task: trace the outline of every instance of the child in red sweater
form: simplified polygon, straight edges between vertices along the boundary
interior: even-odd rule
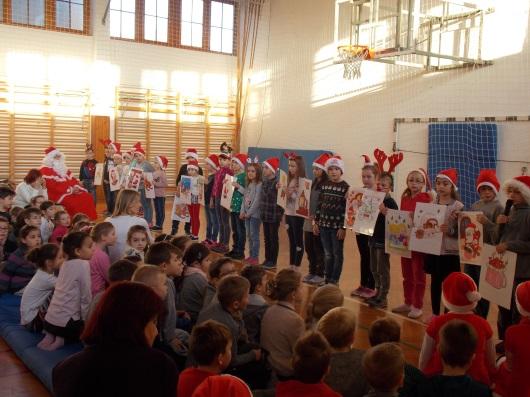
[[[476,285],[470,276],[461,272],[452,272],[443,283],[443,300],[445,306],[450,312],[434,318],[427,328],[422,347],[419,360],[419,367],[427,376],[431,376],[442,373],[443,368],[438,348],[440,341],[439,330],[448,322],[455,319],[465,321],[473,327],[477,335],[477,344],[474,358],[468,371],[468,375],[474,380],[489,386],[491,382],[490,375],[495,367],[495,353],[492,328],[487,321],[473,312],[480,298]]]
[[[220,374],[227,368],[231,360],[231,353],[232,339],[230,331],[225,325],[213,320],[209,320],[194,327],[190,340],[190,354],[197,367],[192,367],[188,368],[181,373],[179,377],[177,393],[178,397],[191,397],[196,388],[208,377]]]
[[[287,381],[278,383],[276,387],[276,397],[340,397],[340,395],[323,382],[323,379],[328,372],[331,358],[331,349],[327,341],[321,333],[317,332],[310,332],[299,339],[294,348],[293,364],[294,374],[294,380]]]

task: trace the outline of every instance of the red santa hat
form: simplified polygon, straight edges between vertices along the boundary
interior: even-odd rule
[[[449,168],[451,169],[446,169],[439,172],[436,176],[436,178],[448,179],[457,191],[457,186],[458,174],[457,169],[453,168]]]
[[[331,157],[330,154],[326,153],[323,153],[313,161],[312,166],[318,168],[322,170],[327,171],[326,167],[325,165],[327,160]]]
[[[198,161],[199,159],[199,157],[196,149],[194,148],[188,148],[185,153],[185,157],[186,159],[190,157]]]
[[[513,178],[504,183],[503,188],[506,192],[508,188],[519,190],[521,194],[527,203],[530,204],[530,176],[519,176],[514,178]]]
[[[230,375],[217,375],[209,377],[196,388],[193,394],[194,397],[209,397],[213,396],[234,397],[252,397],[252,394],[247,384],[237,377]]]
[[[264,161],[263,164],[264,166],[269,168],[269,169],[275,173],[276,173],[279,167],[280,161],[281,160],[277,157],[271,157]]]
[[[205,160],[206,163],[216,170],[220,169],[219,168],[219,157],[215,154],[210,154]]]
[[[497,195],[500,188],[500,184],[497,178],[496,173],[494,169],[481,169],[476,181],[476,188],[477,192],[483,186],[487,186],[491,188]]]
[[[49,159],[53,159],[56,155],[62,155],[62,154],[59,150],[52,146],[51,146],[44,150],[45,154],[45,158]]]
[[[106,147],[110,146],[115,152],[119,152],[121,147],[121,144],[114,142],[110,139],[106,139],[101,141],[101,143]]]
[[[366,166],[374,166],[375,164],[376,163],[372,162],[369,156],[365,154],[364,154],[360,157],[363,157],[364,163],[363,162],[363,167]]]
[[[124,157],[132,158],[133,156],[133,152],[131,151],[126,151],[124,152],[122,157],[126,158]]]
[[[248,155],[247,155],[243,153],[239,153],[232,158],[232,161],[236,162],[242,169],[244,169],[247,163],[248,159]]]
[[[166,169],[168,165],[168,161],[167,157],[163,156],[156,156],[155,158],[158,163],[163,170],[165,170]]]
[[[192,160],[188,160],[187,169],[194,169],[198,171],[199,171],[199,164],[197,160],[193,159]]]
[[[442,287],[444,305],[451,311],[459,313],[469,312],[474,309],[481,298],[481,296],[473,279],[467,274],[460,272],[452,272],[444,281]]]
[[[329,157],[325,163],[325,167],[327,171],[330,167],[336,167],[340,169],[343,174],[344,172],[344,162],[340,156],[336,155]]]
[[[525,317],[530,317],[530,281],[526,281],[518,285],[516,292],[515,297],[517,308],[520,314]]]
[[[141,142],[137,142],[133,147],[133,153],[136,154],[138,153],[144,156],[145,158],[146,153],[144,149],[142,147]]]

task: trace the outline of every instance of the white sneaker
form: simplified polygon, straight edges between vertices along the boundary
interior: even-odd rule
[[[312,278],[311,283],[312,284],[318,286],[320,286],[324,284],[325,283],[325,279],[324,278],[317,275],[316,275]]]
[[[420,309],[416,308],[412,306],[412,307],[410,311],[407,316],[412,319],[417,319],[419,318],[423,315],[423,311]]]
[[[406,313],[411,311],[411,306],[407,304],[403,304],[393,308],[392,309],[391,311],[394,313]]]

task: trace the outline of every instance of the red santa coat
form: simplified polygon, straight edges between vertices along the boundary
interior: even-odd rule
[[[52,167],[42,166],[40,170],[43,178],[45,180],[49,199],[62,205],[71,216],[73,216],[78,213],[83,213],[93,220],[97,219],[96,209],[92,196],[84,188],[80,186],[79,181],[73,177],[71,171],[68,169],[66,176],[60,176]],[[78,187],[78,191],[74,192],[74,187]]]

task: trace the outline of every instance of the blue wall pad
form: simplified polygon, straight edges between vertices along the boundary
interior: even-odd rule
[[[480,170],[485,168],[496,169],[497,157],[497,125],[492,123],[434,123],[429,125],[428,160],[428,170],[430,178],[434,181],[435,175],[440,171],[447,168],[456,168],[458,172],[458,180],[457,184],[462,201],[467,209],[479,198],[474,185]]]

